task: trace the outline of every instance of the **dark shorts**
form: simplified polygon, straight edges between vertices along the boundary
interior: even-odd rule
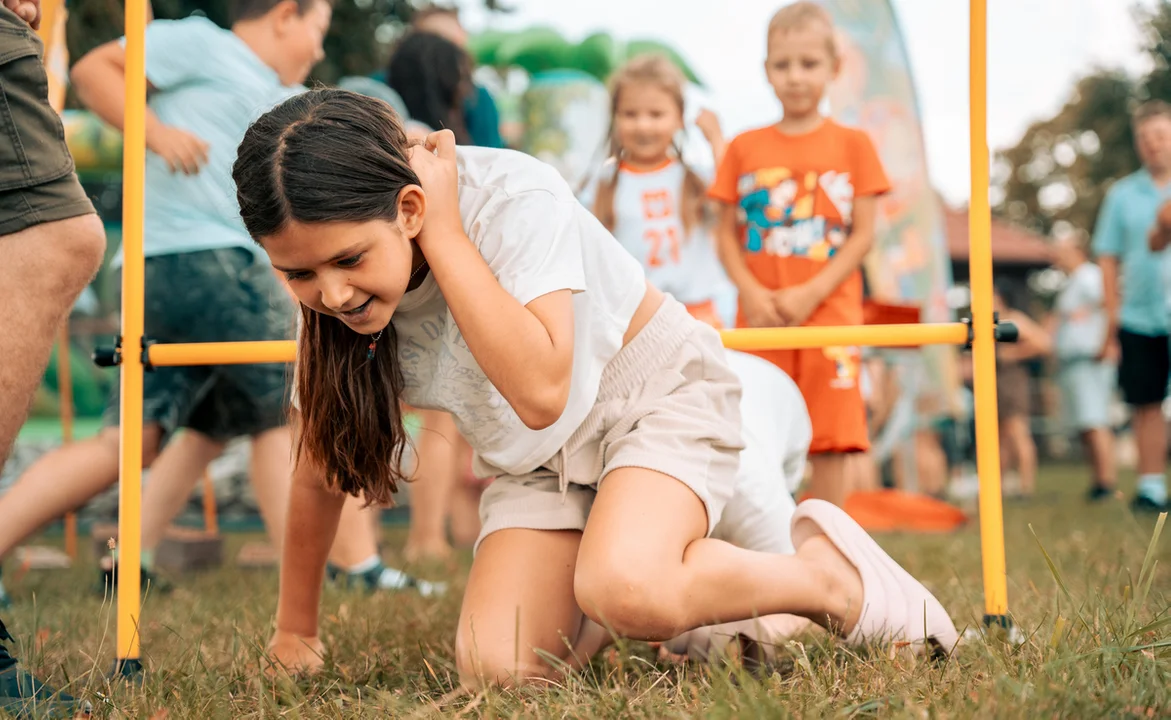
[[[148,340],[160,343],[228,342],[294,339],[295,305],[267,263],[245,248],[229,248],[149,257],[145,266],[145,329]],[[144,423],[157,424],[168,434],[180,428],[190,428],[218,440],[257,434],[288,423],[288,391],[292,365],[274,364],[231,365],[157,368],[144,374]],[[116,383],[106,415],[108,424],[117,424],[119,416],[119,387]]]
[[[48,81],[42,61],[43,46],[38,36],[15,14],[0,5],[0,236],[16,233],[40,224],[93,213],[94,209],[75,175],[73,161],[66,143],[61,119],[48,102]]]
[[[1124,400],[1128,405],[1137,407],[1160,404],[1167,396],[1169,376],[1171,372],[1171,349],[1167,335],[1148,336],[1121,329],[1118,334],[1121,356],[1118,371],[1119,384]]]
[[[1029,418],[1031,414],[1031,379],[1027,368],[1024,364],[1017,362],[997,362],[997,388],[998,416],[1001,421],[1014,417],[1020,417]]]

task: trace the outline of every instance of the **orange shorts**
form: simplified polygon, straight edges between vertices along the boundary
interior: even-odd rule
[[[827,347],[816,349],[797,349],[758,351],[750,353],[769,361],[787,373],[797,384],[807,404],[813,430],[810,454],[861,452],[869,450],[869,442],[864,403],[860,386],[861,352],[859,347]]]
[[[723,328],[723,323],[720,317],[714,300],[708,300],[703,302],[685,305],[687,311],[696,319],[709,325],[718,330]]]

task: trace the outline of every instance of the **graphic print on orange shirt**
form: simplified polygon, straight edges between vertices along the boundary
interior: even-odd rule
[[[823,262],[831,258],[849,236],[854,197],[854,189],[849,172],[830,171],[820,174],[816,172],[796,172],[784,167],[771,167],[757,170],[740,176],[738,181],[740,220],[745,229],[745,250],[750,253],[763,253],[779,257],[803,257],[810,260]]]

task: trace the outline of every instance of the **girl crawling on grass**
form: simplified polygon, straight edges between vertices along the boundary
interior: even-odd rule
[[[481,532],[457,629],[456,651],[461,680],[468,687],[555,677],[559,668],[546,657],[580,666],[617,636],[661,642],[698,627],[784,613],[801,616],[857,642],[900,640],[946,653],[957,643],[957,633],[943,606],[840,510],[819,500],[801,504],[792,518],[793,555],[751,551],[711,537],[734,491],[742,447],[739,383],[715,330],[689,316],[681,304],[647,284],[641,267],[588,212],[554,169],[518,152],[456,147],[452,133],[442,130],[411,148],[392,109],[380,100],[324,88],[293,97],[255,121],[242,142],[233,171],[243,221],[302,303],[296,386],[301,424],[271,659],[289,669],[313,669],[321,664],[318,615],[323,569],[345,495],[363,493],[370,502],[387,502],[403,477],[399,461],[407,441],[399,403],[450,412],[475,452],[477,474],[497,478],[483,496]]]

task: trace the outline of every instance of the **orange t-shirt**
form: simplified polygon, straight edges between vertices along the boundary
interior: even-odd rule
[[[736,137],[729,145],[708,194],[715,200],[738,207],[738,223],[747,264],[756,279],[769,289],[791,287],[808,281],[819,272],[852,232],[852,210],[855,197],[882,195],[891,189],[874,145],[864,131],[842,126],[827,119],[815,131],[797,136],[784,134],[774,126],[748,131]],[[860,270],[843,282],[809,318],[805,325],[862,325],[862,282]]]

